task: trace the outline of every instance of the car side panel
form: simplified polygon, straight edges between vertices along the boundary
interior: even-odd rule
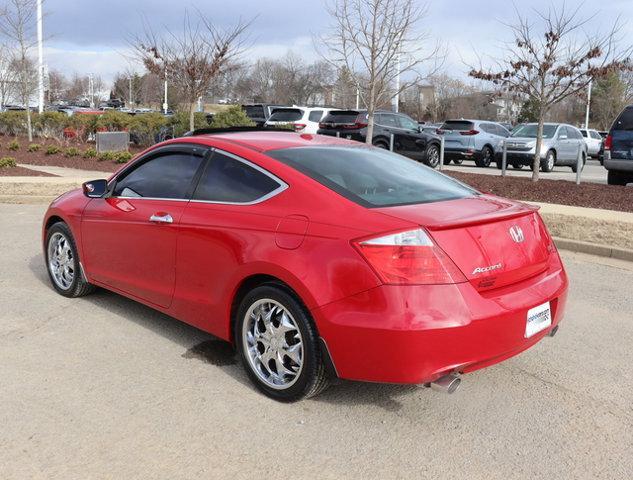
[[[252,275],[267,275],[280,279],[296,291],[308,308],[314,308],[376,286],[380,281],[350,244],[350,238],[366,235],[366,231],[358,230],[310,221],[305,237],[294,250],[281,247],[276,238],[278,225],[289,214],[305,216],[309,209],[293,208],[283,199],[273,199],[260,205],[227,205],[191,202],[183,213],[177,247],[177,272],[172,314],[202,329],[225,339],[230,339],[230,312],[235,293],[242,281]],[[294,234],[304,236],[303,230]]]

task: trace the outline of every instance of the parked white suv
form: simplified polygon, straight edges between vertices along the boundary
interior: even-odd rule
[[[300,107],[295,106],[291,107],[284,107],[275,109],[264,125],[272,127],[280,127],[292,125],[296,132],[303,133],[316,134],[319,127],[319,122],[330,112],[337,109],[317,107]]]
[[[602,148],[603,142],[603,138],[597,130],[591,129],[580,129],[581,132],[587,146],[587,151],[589,156],[592,157],[597,158]]]

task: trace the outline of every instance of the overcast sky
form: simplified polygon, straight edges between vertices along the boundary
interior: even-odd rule
[[[244,60],[253,60],[259,57],[280,57],[290,48],[309,61],[317,58],[312,42],[312,35],[328,28],[329,20],[323,0],[207,0],[195,2],[167,0],[45,0],[45,62],[50,69],[60,70],[70,75],[75,72],[82,74],[93,72],[109,82],[116,72],[130,67],[130,61],[125,54],[128,49],[126,38],[141,29],[144,16],[156,31],[164,26],[177,31],[185,7],[195,14],[197,9],[220,26],[233,24],[241,17],[247,20],[254,19],[249,34],[253,46],[244,56]],[[477,52],[482,55],[493,55],[507,37],[507,30],[500,22],[514,19],[514,3],[509,0],[481,0],[477,2],[460,0],[429,0],[428,15],[419,26],[428,30],[431,38],[440,40],[448,52],[445,71],[457,76],[463,76],[466,69],[463,62],[473,62]],[[633,0],[602,0],[598,2],[584,2],[583,8],[589,15],[598,13],[589,28],[608,29],[619,15],[624,26],[623,34],[633,43]],[[553,3],[547,0],[516,0],[520,12],[529,13],[531,8],[545,9]],[[582,2],[567,0],[567,8],[574,8]]]

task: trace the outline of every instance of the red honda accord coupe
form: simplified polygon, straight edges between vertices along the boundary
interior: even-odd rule
[[[97,286],[125,295],[234,344],[252,381],[262,392],[276,399],[290,401],[312,396],[322,391],[332,377],[372,382],[427,384],[451,392],[460,384],[458,375],[491,365],[513,356],[556,332],[564,311],[568,280],[556,248],[535,207],[478,192],[419,163],[387,151],[338,138],[285,132],[248,130],[195,135],[163,142],[143,152],[108,179],[87,182],[82,190],[68,192],[52,202],[42,223],[46,265],[55,291],[70,298],[88,294]]]

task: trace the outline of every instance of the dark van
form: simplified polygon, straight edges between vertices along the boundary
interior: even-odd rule
[[[633,183],[633,105],[628,105],[620,114],[612,126],[604,142],[604,166],[608,171],[608,185],[625,185],[628,183]]]

